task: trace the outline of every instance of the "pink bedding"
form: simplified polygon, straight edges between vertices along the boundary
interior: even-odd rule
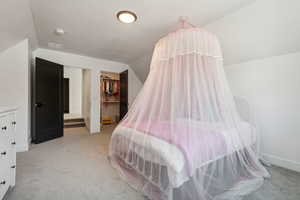
[[[225,139],[221,131],[220,127],[214,127],[206,125],[199,126],[195,125],[187,125],[186,123],[180,122],[176,123],[171,126],[169,122],[151,121],[151,123],[147,122],[136,123],[138,124],[137,128],[135,124],[124,122],[120,125],[130,128],[132,128],[150,135],[163,140],[169,143],[177,146],[182,152],[186,158],[187,164],[188,169],[195,169],[195,165],[216,159],[216,157],[223,155],[227,153],[227,147]]]

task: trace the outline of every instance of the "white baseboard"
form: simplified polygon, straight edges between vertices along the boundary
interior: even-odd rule
[[[263,158],[270,162],[271,164],[281,167],[289,169],[295,171],[300,172],[300,163],[298,162],[297,162],[290,160],[286,159],[276,156],[268,154],[262,154]]]
[[[29,150],[29,145],[27,144],[17,144],[16,147],[16,152],[24,152]]]

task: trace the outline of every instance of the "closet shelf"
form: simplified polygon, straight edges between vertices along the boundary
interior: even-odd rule
[[[118,81],[120,80],[108,78],[102,78],[102,80],[117,81]]]
[[[120,101],[103,101],[103,103],[120,103]]]

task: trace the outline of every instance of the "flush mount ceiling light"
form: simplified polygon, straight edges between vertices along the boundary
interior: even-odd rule
[[[123,23],[132,23],[136,21],[137,19],[137,17],[135,13],[128,11],[121,11],[117,13],[117,17],[119,21],[121,21]]]

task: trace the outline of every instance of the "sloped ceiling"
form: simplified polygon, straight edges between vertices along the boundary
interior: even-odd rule
[[[109,0],[111,1],[100,0],[31,0],[31,5],[39,43],[40,47],[48,48],[48,42],[53,42],[62,44],[63,48],[58,50],[69,52],[105,59],[122,62],[131,65],[141,80],[145,79],[152,50],[156,41],[173,29],[178,20],[179,16],[188,16],[191,22],[198,26],[202,26],[253,2],[253,0],[228,0],[224,1],[216,0],[128,0]],[[130,10],[134,12],[138,15],[138,22],[131,24],[122,24],[116,18],[116,13],[121,10]],[[63,36],[56,36],[53,32],[56,27],[63,28],[67,33]]]
[[[21,0],[2,0],[0,8],[0,52],[24,39],[29,38],[32,49],[38,47],[49,48],[47,43],[52,42],[62,43],[63,48],[58,50],[121,62],[129,64],[141,80],[145,80],[148,73],[153,47],[158,39],[174,29],[179,16],[187,16],[194,25],[201,26],[214,33],[219,37],[223,50],[226,65],[267,57],[300,51],[300,17],[299,13],[300,7],[300,1],[296,0],[285,1],[281,0],[228,0],[224,1],[214,0],[191,0],[187,1],[181,0],[126,0],[112,0],[108,1],[100,0]],[[121,10],[130,10],[136,12],[139,20],[133,24],[123,24],[117,21],[115,14]],[[52,33],[56,27],[62,27],[67,33],[61,38]]]
[[[32,18],[32,14],[30,8],[29,0],[1,0],[0,9],[0,52],[10,47],[27,38],[28,38],[32,49],[36,48],[38,44],[35,31],[34,24]]]
[[[281,55],[300,51],[300,16],[299,12],[300,8],[300,0],[294,0],[284,1],[282,0],[257,0],[233,12],[227,14],[223,17],[213,21],[202,28],[212,32],[218,36],[223,52],[225,68],[228,65],[235,64],[252,60]],[[151,60],[151,51],[149,53],[132,62],[131,65],[142,80],[146,79],[148,73],[150,60]]]
[[[244,7],[234,12],[229,14],[222,18],[211,23],[204,27],[206,29],[216,34],[218,37],[221,44],[224,56],[225,65],[235,64],[251,60],[286,54],[300,51],[300,16],[299,12],[300,8],[300,0],[291,0],[287,1],[281,0],[259,0],[254,3]]]

